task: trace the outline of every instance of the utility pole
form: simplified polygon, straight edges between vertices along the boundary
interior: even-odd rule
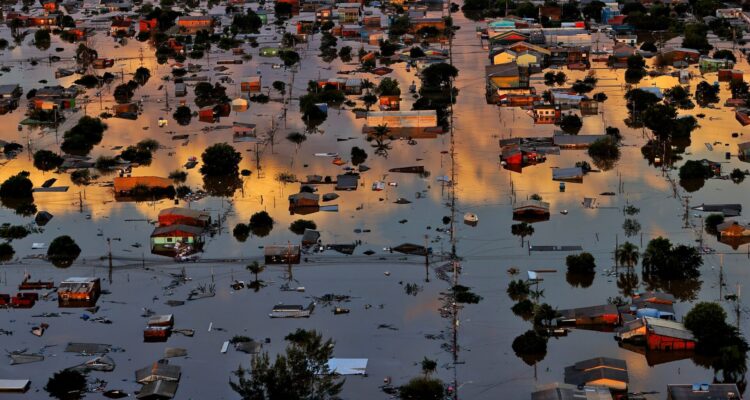
[[[683,228],[688,228],[690,227],[689,220],[689,209],[690,209],[689,205],[689,201],[691,197],[686,195],[685,197],[684,195],[685,205],[685,209],[683,217],[684,223]]]

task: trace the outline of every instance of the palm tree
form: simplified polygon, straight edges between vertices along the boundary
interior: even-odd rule
[[[633,244],[629,242],[626,242],[621,245],[617,249],[615,254],[617,262],[620,264],[627,265],[630,269],[638,262],[640,255],[638,247]]]
[[[533,226],[525,222],[517,224],[513,224],[511,227],[511,233],[516,236],[521,236],[521,248],[524,244],[524,237],[533,235],[534,231]]]
[[[259,282],[258,277],[259,274],[264,271],[265,267],[265,265],[260,265],[257,261],[253,261],[252,263],[246,266],[246,268],[250,273],[254,274],[255,278],[254,282],[256,283]]]

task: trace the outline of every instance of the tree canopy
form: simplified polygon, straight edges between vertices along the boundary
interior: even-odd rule
[[[207,148],[202,154],[203,165],[201,166],[200,171],[204,176],[213,176],[236,175],[239,169],[238,167],[242,157],[240,153],[235,150],[232,146],[226,143],[217,143]]]

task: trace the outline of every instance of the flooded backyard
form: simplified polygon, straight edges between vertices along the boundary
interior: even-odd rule
[[[352,399],[393,398],[380,389],[388,378],[397,386],[422,373],[419,363],[426,357],[438,361],[436,373],[461,399],[526,399],[540,385],[563,381],[564,367],[595,356],[625,359],[630,376],[629,391],[650,399],[664,399],[666,384],[714,382],[714,371],[688,357],[663,360],[623,348],[610,332],[572,328],[565,336],[549,338],[546,355],[535,363],[527,363],[513,352],[512,341],[533,326],[510,310],[514,303],[505,292],[509,282],[541,269],[543,301],[559,309],[605,304],[608,299],[650,289],[673,293],[678,321],[699,301],[720,301],[742,333],[750,328],[746,306],[740,296],[739,321],[725,295],[738,293],[749,279],[750,248],[746,244],[733,248],[703,231],[699,204],[738,203],[748,207],[747,182],[736,184],[727,179],[707,179],[699,190],[688,192],[678,183],[677,171],[651,165],[640,151],[648,139],[641,128],[628,128],[623,71],[595,62],[591,69],[599,80],[595,90],[608,95],[596,115],[584,117],[580,134],[602,134],[607,126],[618,127],[623,137],[620,158],[611,169],[586,173],[581,183],[567,183],[563,192],[551,171],[591,160],[585,150],[567,149],[517,173],[500,165],[500,139],[549,136],[560,126],[537,124],[526,110],[486,104],[484,71],[489,59],[472,22],[459,12],[452,15],[458,29],[452,44],[452,60],[459,73],[453,84],[459,91],[453,110],[453,128],[432,138],[396,139],[379,155],[361,131],[366,119],[357,117],[350,106],[329,107],[327,119],[311,133],[300,116],[298,98],[313,80],[335,78],[338,71],[355,70],[359,63],[325,62],[318,57],[319,33],[300,45],[301,64],[295,72],[274,66],[279,59],[259,56],[259,47],[278,43],[282,34],[262,29],[258,48],[242,45],[252,59],[226,68],[228,97],[240,97],[240,77],[260,75],[269,103],[250,102],[249,108],[208,124],[193,117],[189,125],[179,125],[172,115],[181,100],[196,111],[192,86],[186,97],[174,98],[170,81],[173,61],[159,65],[149,44],[130,39],[125,46],[99,31],[91,41],[101,57],[114,59],[115,83],[85,92],[57,129],[23,126],[26,99],[16,111],[1,116],[0,140],[27,146],[14,157],[0,160],[0,181],[26,170],[35,187],[54,177],[67,192],[34,192],[36,208],[54,217],[25,238],[12,240],[14,259],[0,265],[0,293],[14,294],[27,273],[34,280],[59,282],[69,277],[100,277],[103,291],[96,314],[81,308],[59,308],[54,295],[29,309],[0,309],[0,342],[6,351],[26,349],[45,355],[43,362],[15,365],[0,361],[0,379],[31,379],[31,388],[24,394],[7,394],[7,398],[47,399],[44,387],[51,374],[92,358],[63,351],[69,342],[111,344],[115,371],[89,373],[92,390],[96,379],[106,381],[106,390],[138,391],[133,372],[163,358],[165,347],[187,348],[187,356],[169,359],[183,370],[176,399],[239,399],[228,383],[239,364],[248,367],[252,356],[232,349],[223,354],[222,344],[238,334],[255,339],[272,355],[285,350],[284,336],[298,328],[314,329],[335,341],[334,357],[368,359],[366,376],[347,376],[340,397]],[[35,169],[32,154],[41,149],[59,153],[63,135],[82,115],[97,116],[115,106],[112,90],[142,66],[151,70],[151,78],[132,98],[143,103],[137,120],[107,118],[103,139],[88,156],[116,156],[123,148],[148,138],[160,142],[150,165],[134,167],[131,176],[166,176],[215,143],[230,143],[243,155],[238,169],[251,171],[229,195],[176,200],[117,201],[111,183],[117,172],[100,173],[87,185],[76,185],[67,173]],[[698,280],[652,285],[644,282],[637,266],[634,283],[618,281],[614,256],[616,247],[628,240],[643,250],[649,241],[661,235],[676,243],[708,247]],[[302,182],[307,175],[335,176],[346,171],[321,153],[338,153],[346,162],[354,145],[369,153],[356,191],[337,191],[337,212],[320,211],[306,215],[290,214],[288,196],[299,192],[300,183],[283,183],[278,176],[289,172]],[[72,86],[78,75],[55,79],[57,68],[75,67],[75,46],[53,37],[50,51],[40,52],[29,41],[2,52],[0,64],[11,69],[0,76],[0,84],[19,83],[25,91],[47,85]],[[749,168],[735,156],[750,128],[740,126],[728,108],[680,109],[680,114],[702,114],[683,159],[720,161],[723,171]],[[217,224],[193,263],[150,253],[150,237],[161,210],[174,206],[206,211]],[[357,244],[351,256],[331,250],[303,252],[300,265],[268,265],[260,275],[267,285],[259,290],[231,288],[234,280],[253,281],[245,266],[254,261],[264,262],[264,247],[300,245],[300,237],[287,227],[299,218],[315,221],[323,245]],[[514,204],[536,194],[550,204],[550,220],[533,223],[534,233],[523,240],[511,232]],[[167,342],[143,343],[146,308],[158,314],[174,314],[175,328],[195,329],[194,336],[172,335]],[[593,281],[566,274],[566,251],[534,251],[532,246],[579,246],[597,259]],[[81,255],[68,268],[57,268],[43,258],[47,245],[60,235],[70,235],[81,248]],[[347,301],[317,304],[310,318],[268,318],[274,304],[307,304],[327,294],[350,296]],[[275,220],[270,235],[237,241],[232,228],[264,210]],[[399,80],[403,110],[410,110],[415,100],[406,88],[419,79],[404,63],[395,63],[387,77]],[[478,303],[458,305],[455,324],[445,300],[454,282],[482,297]],[[263,143],[233,142],[233,122],[254,123]],[[216,62],[229,56],[214,48],[209,58],[185,61],[203,65],[200,75],[217,81]],[[208,187],[223,189],[227,184],[204,179],[197,168],[189,169],[184,185],[196,190]],[[401,254],[390,249],[406,242],[431,248],[428,267],[423,256]],[[637,86],[667,89],[679,84],[675,77],[645,77]],[[33,224],[34,216],[22,216],[2,206],[0,222],[21,225]],[[215,286],[215,296],[186,302],[190,291],[199,286]],[[289,104],[270,86],[273,81],[293,82]],[[626,218],[636,219],[642,228],[628,237],[621,226]],[[460,275],[451,274],[452,225]],[[339,45],[375,49],[379,46],[339,38]],[[398,173],[389,169],[423,165],[426,173]],[[716,72],[690,80],[690,86],[717,80]],[[564,69],[571,83],[591,72]],[[376,84],[382,78],[368,72],[338,76],[367,78]],[[530,76],[538,92],[545,91],[541,73]],[[29,331],[43,322],[50,325],[40,338]],[[299,145],[286,138],[293,131],[306,134]],[[734,68],[750,72],[746,58],[740,58]],[[476,225],[463,223],[465,213],[477,214]],[[641,209],[634,217],[624,215],[627,204]],[[723,82],[719,105],[731,96]],[[584,208],[584,198],[596,198],[596,208]],[[333,185],[320,184],[318,194],[333,192]],[[52,53],[63,59],[54,63],[42,61]],[[9,28],[3,26],[0,35],[12,42]],[[382,191],[370,190],[379,181],[386,183]],[[346,307],[350,313],[334,314],[335,307]],[[360,96],[346,96],[362,107]],[[102,398],[95,390],[84,397]],[[287,24],[311,15],[304,12]],[[186,301],[170,307],[167,301]]]

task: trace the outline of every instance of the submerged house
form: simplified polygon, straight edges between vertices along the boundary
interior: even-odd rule
[[[60,283],[57,290],[58,298],[58,305],[61,307],[89,307],[95,305],[101,293],[101,286],[99,278],[89,277],[72,277],[66,279]]]
[[[187,225],[199,227],[207,227],[211,222],[211,217],[209,212],[179,207],[170,207],[159,212],[158,219],[159,226],[183,225]]]
[[[135,373],[137,383],[145,384],[156,381],[179,382],[181,375],[181,367],[179,366],[169,364],[167,360],[160,360],[150,365],[138,370]]]
[[[170,193],[174,193],[173,183],[171,179],[152,176],[142,176],[138,177],[114,177],[113,184],[115,194],[115,198],[122,197],[134,197],[145,196],[149,198],[164,196],[169,196]]]
[[[612,395],[609,389],[605,387],[589,386],[579,386],[567,384],[553,383],[553,384],[541,386],[531,394],[531,400],[612,400]]]
[[[306,214],[318,211],[319,209],[319,203],[320,197],[318,194],[305,192],[301,192],[289,196],[289,210],[291,214]]]
[[[598,357],[578,362],[565,368],[564,377],[565,383],[580,386],[601,386],[606,387],[612,390],[622,391],[627,389],[629,380],[626,361],[624,360],[605,357]]]
[[[615,326],[620,324],[620,316],[617,307],[612,304],[605,304],[596,306],[568,309],[559,311],[560,315],[558,321],[563,324],[571,324],[584,326],[589,325],[610,325]]]
[[[513,218],[548,218],[550,215],[550,203],[531,199],[518,202],[513,207]]]
[[[299,245],[273,245],[264,247],[264,254],[265,264],[299,264],[301,260],[301,249]]]

